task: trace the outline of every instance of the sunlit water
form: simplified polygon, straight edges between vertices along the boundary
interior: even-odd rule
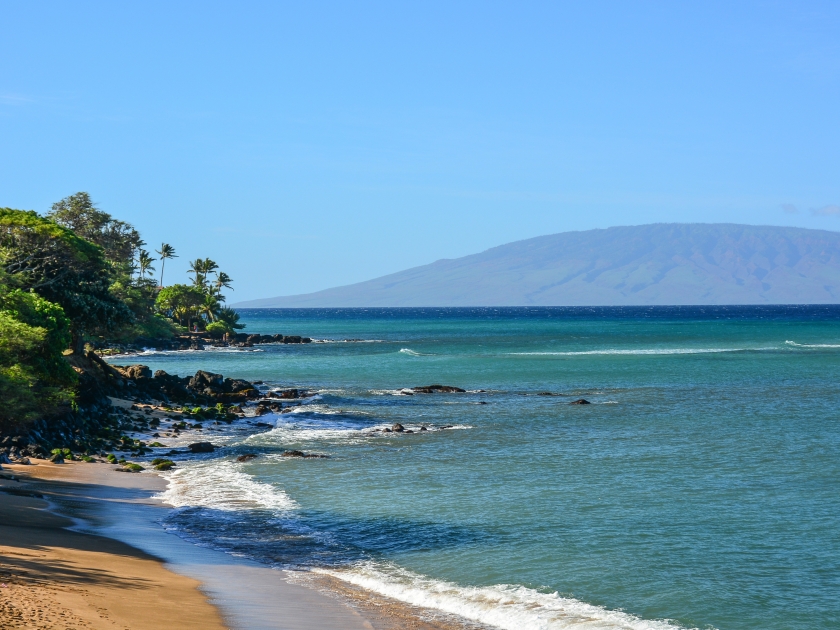
[[[414,309],[243,311],[248,332],[308,335],[331,343],[258,346],[251,351],[152,353],[130,360],[184,376],[203,369],[280,386],[304,387],[319,393],[294,413],[262,417],[276,428],[249,435],[239,431],[211,435],[224,448],[211,456],[186,462],[172,476],[167,498],[182,508],[166,524],[188,538],[281,566],[303,566],[325,571],[399,599],[457,613],[500,628],[700,628],[811,629],[840,627],[840,307],[715,308],[515,309]],[[402,395],[399,389],[433,382],[470,389],[466,394]],[[370,435],[372,429],[397,423],[427,432]],[[330,459],[281,459],[285,448],[330,455]],[[247,451],[261,454],[256,460],[238,464],[234,457]],[[568,405],[581,396],[593,404]]]

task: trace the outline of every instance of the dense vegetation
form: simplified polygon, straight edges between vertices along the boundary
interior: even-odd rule
[[[197,259],[191,263],[192,284],[177,284],[163,288],[154,276],[154,261],[160,260],[162,285],[165,260],[177,257],[174,247],[164,243],[154,259],[136,228],[95,207],[87,193],[81,192],[58,201],[45,217],[33,212],[0,207],[0,395],[4,404],[0,408],[0,431],[73,408],[79,375],[68,360],[84,354],[86,344],[100,345],[144,339],[168,339],[191,330],[204,331],[220,338],[242,328],[237,312],[223,306],[222,289],[231,288],[232,280],[210,259]]]

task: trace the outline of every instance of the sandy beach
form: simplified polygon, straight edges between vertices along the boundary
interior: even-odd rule
[[[152,496],[165,488],[166,480],[152,473],[138,474],[118,473],[109,465],[72,462],[59,465],[40,460],[32,465],[5,465],[0,473],[0,613],[4,628],[149,629],[161,627],[316,630],[388,630],[402,627],[417,630],[446,630],[465,627],[461,622],[365,593],[336,580],[306,573],[278,571],[253,562],[197,546],[165,531],[158,522],[169,508]]]

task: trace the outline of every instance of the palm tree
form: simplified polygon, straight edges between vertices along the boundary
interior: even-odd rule
[[[203,290],[207,290],[207,275],[214,272],[218,269],[218,265],[212,260],[208,258],[202,259],[198,258],[190,263],[190,268],[187,273],[195,273],[194,284]]]
[[[190,267],[188,270],[188,274],[195,274],[195,277],[193,281],[194,285],[203,289],[205,285],[204,260],[198,257],[196,260],[190,262]]]
[[[147,275],[154,271],[154,267],[151,264],[155,259],[150,256],[149,252],[141,248],[139,250],[138,259],[139,275],[142,280]]]
[[[214,295],[206,295],[203,303],[199,307],[199,313],[206,316],[208,321],[215,321],[220,309],[220,302]]]
[[[239,323],[240,315],[233,309],[229,307],[222,307],[217,314],[217,319],[228,324],[232,329],[236,330],[245,328],[245,325]]]
[[[175,249],[170,245],[162,242],[161,250],[156,250],[156,253],[158,253],[162,264],[160,285],[163,286],[163,281],[165,261],[167,259],[178,257],[175,252]]]
[[[216,286],[216,293],[220,295],[221,289],[224,287],[233,290],[231,284],[234,281],[224,272],[219,271],[216,275],[215,288]]]

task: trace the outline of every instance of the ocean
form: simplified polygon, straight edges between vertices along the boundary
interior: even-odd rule
[[[183,376],[201,369],[265,383],[265,387],[303,388],[315,393],[292,412],[259,417],[266,427],[240,422],[204,434],[224,449],[185,461],[172,473],[165,499],[179,507],[163,525],[187,539],[284,568],[304,568],[325,573],[396,599],[460,615],[481,624],[506,629],[642,629],[697,628],[782,630],[840,628],[840,306],[756,307],[483,308],[242,310],[247,332],[305,335],[317,341],[303,345],[263,345],[248,349],[147,353],[115,362],[143,364]],[[408,394],[403,388],[433,384],[460,386],[466,393]],[[280,457],[289,448],[330,457],[304,459]],[[376,432],[399,422],[414,433]],[[251,452],[260,457],[240,464],[235,456]],[[569,404],[581,397],[592,404]]]

